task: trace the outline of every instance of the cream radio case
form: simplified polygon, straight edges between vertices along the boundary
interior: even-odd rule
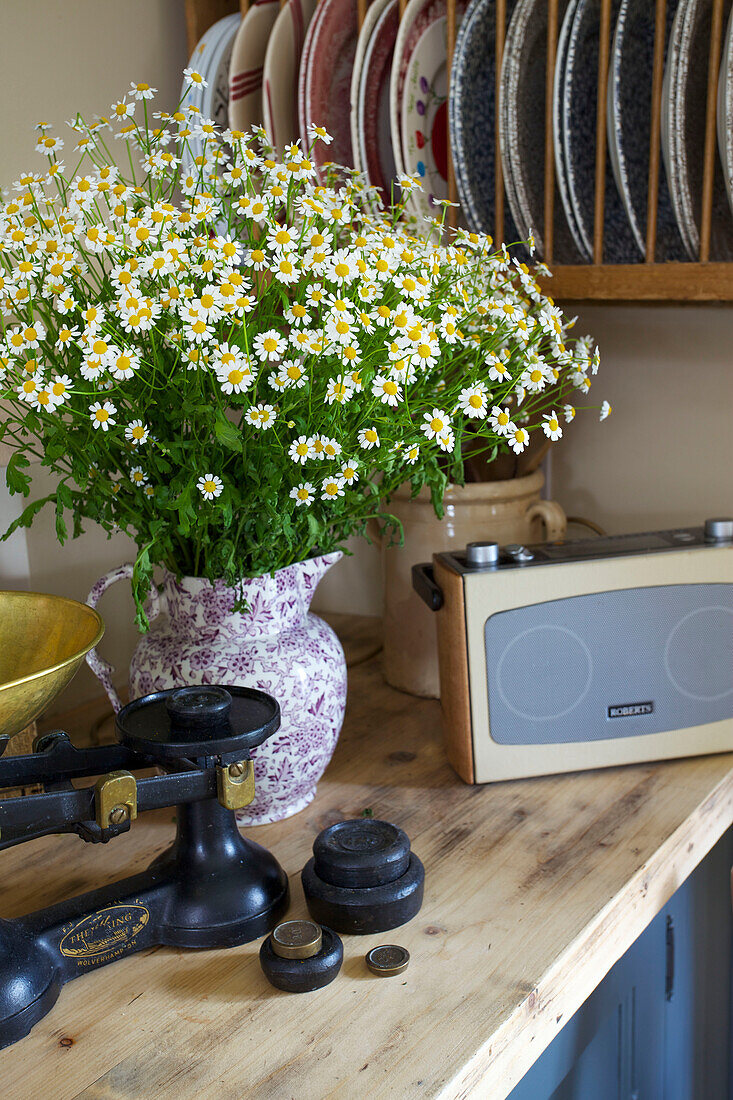
[[[462,553],[436,553],[432,564],[413,568],[414,587],[437,614],[441,694],[447,752],[452,766],[468,784],[733,750],[733,519],[714,519],[701,527],[525,546],[473,543]]]

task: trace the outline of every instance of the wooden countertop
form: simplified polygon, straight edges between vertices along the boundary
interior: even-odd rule
[[[370,810],[406,829],[427,870],[424,908],[409,925],[387,934],[344,938],[345,960],[341,975],[324,991],[290,996],[269,986],[258,967],[258,943],[226,951],[149,950],[72,982],[30,1036],[0,1054],[3,1092],[14,1100],[45,1098],[225,1098],[255,1100],[320,1100],[327,1097],[478,1097],[502,1100],[733,820],[733,754],[469,788],[447,766],[441,742],[439,705],[386,688],[374,652],[375,624],[343,620],[347,649],[362,660],[351,667],[349,702],[343,735],[313,804],[291,820],[249,831],[251,836],[272,849],[291,876],[292,916],[306,914],[299,877],[316,833],[328,823]],[[172,812],[167,811],[138,818],[130,833],[101,848],[72,837],[45,838],[2,853],[2,917],[11,917],[134,872],[165,848],[173,835]],[[402,943],[412,954],[410,967],[400,978],[377,979],[365,968],[364,953],[380,941]]]

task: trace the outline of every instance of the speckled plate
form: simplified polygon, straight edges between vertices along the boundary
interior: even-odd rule
[[[280,10],[268,40],[263,69],[263,105],[264,126],[271,144],[279,157],[283,156],[285,147],[297,139],[299,135],[297,111],[297,88],[300,63],[306,32],[315,11],[317,0],[288,0],[287,4]]]
[[[229,123],[232,128],[246,132],[254,126],[262,126],[264,121],[262,106],[262,81],[267,42],[280,10],[278,0],[258,0],[249,9],[240,24],[234,42],[229,72]]]
[[[544,169],[545,147],[545,102],[546,88],[545,65],[547,37],[547,0],[518,0],[507,31],[502,64],[498,121],[503,172],[509,205],[520,236],[527,240],[531,228],[539,258],[544,258]],[[560,262],[578,262],[579,256],[569,229],[561,203],[556,203],[554,213],[554,259]],[[561,0],[558,15],[561,21],[567,4]]]
[[[321,0],[316,19],[312,20],[313,33],[310,39],[310,47],[304,54],[300,68],[305,67],[304,98],[306,128],[311,123],[325,127],[333,139],[330,145],[316,144],[313,158],[319,181],[325,182],[325,165],[330,162],[348,167],[355,166],[351,142],[350,117],[348,108],[352,73],[358,37],[357,0]]]
[[[451,74],[448,107],[450,140],[458,192],[468,225],[474,231],[496,235],[494,198],[495,176],[496,80],[495,51],[495,35],[496,15],[494,0],[471,0],[457,34]],[[520,239],[510,211],[505,212],[504,238],[510,242]],[[507,0],[507,15],[512,14],[514,0]]]
[[[359,90],[358,115],[358,137],[360,152],[368,182],[380,189],[385,206],[391,202],[394,182],[397,176],[390,124],[389,107],[390,81],[395,45],[399,24],[399,11],[398,0],[391,0],[379,17],[367,44]]]
[[[732,10],[727,29],[719,77],[717,101],[717,136],[719,153],[723,168],[724,179],[729,205],[733,211],[733,45],[733,12]]]
[[[652,84],[655,26],[654,10],[647,0],[621,0],[611,52],[607,108],[607,128],[610,158],[615,178],[640,255],[645,256],[647,212]],[[685,260],[687,253],[678,229],[669,193],[664,165],[660,164],[658,201],[656,258],[660,260]],[[668,0],[665,51],[676,8],[676,0]]]
[[[595,180],[595,147],[601,0],[579,0],[570,27],[562,77],[563,151],[570,203],[577,232],[576,245],[587,262],[591,262],[593,247]],[[641,260],[625,210],[611,171],[607,165],[605,183],[603,258],[606,263],[633,263]],[[612,26],[614,26],[620,0],[614,0],[612,12]],[[568,219],[572,232],[574,223]]]
[[[665,97],[663,117],[663,148],[673,210],[690,258],[694,260],[699,257],[701,207],[709,45],[712,9],[712,0],[680,0],[671,30],[665,74]],[[710,251],[710,259],[733,260],[733,222],[721,165],[716,157],[714,177]]]

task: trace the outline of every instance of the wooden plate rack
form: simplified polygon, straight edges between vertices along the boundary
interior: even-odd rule
[[[646,255],[643,262],[632,264],[607,264],[603,262],[604,195],[607,164],[606,103],[611,37],[612,0],[601,0],[601,16],[596,133],[593,264],[553,264],[553,210],[559,199],[556,193],[552,133],[552,90],[558,32],[558,0],[548,0],[548,22],[546,66],[544,226],[545,260],[554,275],[543,288],[557,300],[678,301],[733,301],[733,262],[713,262],[709,261],[716,143],[716,96],[722,46],[725,0],[713,0],[708,70],[699,256],[698,262],[656,262],[655,255],[666,0],[648,0],[655,8],[655,25],[647,215]],[[249,9],[249,0],[185,0],[189,54],[208,27],[232,11]],[[497,132],[495,191],[496,239],[503,239],[505,199]],[[495,38],[497,86],[506,32],[506,0],[496,0],[496,34]],[[456,0],[446,0],[449,70],[456,38]],[[448,159],[449,197],[456,200],[456,185],[450,155]],[[358,0],[359,24],[363,21],[369,0]],[[408,0],[400,0],[401,16]]]

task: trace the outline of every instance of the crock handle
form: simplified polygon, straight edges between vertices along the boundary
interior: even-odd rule
[[[567,529],[567,518],[562,508],[557,502],[549,500],[540,500],[531,505],[526,514],[527,518],[530,522],[535,518],[539,518],[545,525],[547,541],[553,541],[564,537]]]
[[[116,714],[122,708],[123,704],[113,684],[114,667],[101,657],[94,647],[86,656],[86,661],[103,686]],[[90,607],[95,608],[103,594],[110,586],[118,581],[132,579],[134,567],[132,563],[126,563],[109,572],[97,581],[89,593],[86,602]],[[149,621],[155,620],[160,611],[160,599],[156,586],[152,584],[146,610]]]

